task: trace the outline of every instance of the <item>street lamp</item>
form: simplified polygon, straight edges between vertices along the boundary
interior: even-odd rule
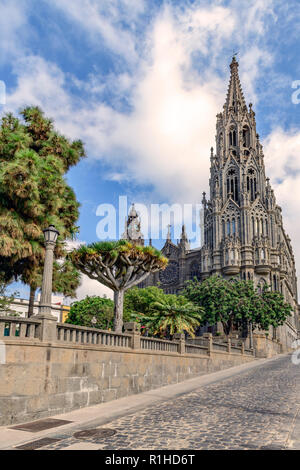
[[[53,260],[54,250],[59,233],[53,225],[50,225],[47,229],[43,230],[46,248],[43,275],[41,296],[39,308],[39,316],[49,316],[53,318],[51,311],[52,284],[53,266]]]

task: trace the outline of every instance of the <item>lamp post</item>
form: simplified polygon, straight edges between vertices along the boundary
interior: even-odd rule
[[[50,225],[47,229],[43,230],[45,241],[46,249],[44,267],[43,273],[42,288],[41,296],[38,315],[40,316],[53,318],[51,311],[52,284],[53,268],[53,260],[54,250],[59,233],[53,225]]]

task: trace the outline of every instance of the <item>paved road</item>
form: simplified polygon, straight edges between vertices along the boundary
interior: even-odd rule
[[[203,387],[179,397],[152,405],[142,410],[112,421],[101,427],[117,430],[114,436],[99,440],[91,438],[87,441],[79,441],[73,437],[71,433],[56,432],[51,437],[62,439],[55,444],[44,447],[42,449],[75,449],[84,448],[110,450],[131,449],[169,449],[173,450],[186,449],[280,449],[299,448],[299,443],[295,442],[295,435],[299,439],[300,413],[300,366],[293,365],[290,356],[280,358],[239,374]]]

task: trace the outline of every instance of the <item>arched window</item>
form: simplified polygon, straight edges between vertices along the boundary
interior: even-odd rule
[[[234,127],[231,127],[229,133],[229,145],[235,147],[236,145],[236,131]]]
[[[238,202],[239,198],[238,183],[238,179],[235,168],[230,168],[227,174],[227,195],[229,198],[229,194],[231,196],[234,201]]]
[[[251,201],[255,201],[254,200],[256,196],[257,188],[257,184],[255,170],[252,168],[251,167],[248,171],[247,178],[247,191],[251,193],[250,194]]]
[[[248,148],[250,147],[250,131],[248,126],[243,126],[243,143],[242,141],[243,147]]]

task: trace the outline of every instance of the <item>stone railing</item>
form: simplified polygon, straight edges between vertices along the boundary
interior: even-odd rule
[[[39,339],[41,320],[35,319],[25,318],[27,319],[11,316],[0,316],[0,338],[6,337],[12,339],[12,338],[27,339]]]
[[[207,352],[207,347],[205,346],[198,345],[186,343],[185,346],[185,350],[186,354],[200,354],[198,355],[206,354]]]
[[[102,330],[90,327],[85,327],[63,323],[57,323],[55,318],[43,317],[22,318],[18,317],[8,317],[0,316],[0,339],[29,340],[33,340],[43,342],[55,342],[65,344],[70,344],[120,348],[130,350],[130,349],[155,352],[159,353],[163,352],[176,354],[209,355],[220,352],[251,355],[255,355],[253,349],[245,349],[243,342],[241,346],[232,345],[229,338],[228,343],[214,342],[211,333],[205,333],[202,337],[195,340],[188,339],[186,342],[184,334],[174,334],[173,341],[149,337],[141,336],[140,332],[139,325],[133,322],[124,323],[125,333],[120,333]]]
[[[163,340],[149,337],[141,337],[140,339],[140,343],[141,349],[153,350],[160,351],[164,351],[173,352],[177,353],[179,348],[179,343],[174,341]]]
[[[130,348],[131,342],[131,335],[107,331],[94,328],[90,328],[84,327],[63,323],[57,323],[57,340],[60,342],[68,342],[80,344],[89,344],[106,346],[115,347]]]

